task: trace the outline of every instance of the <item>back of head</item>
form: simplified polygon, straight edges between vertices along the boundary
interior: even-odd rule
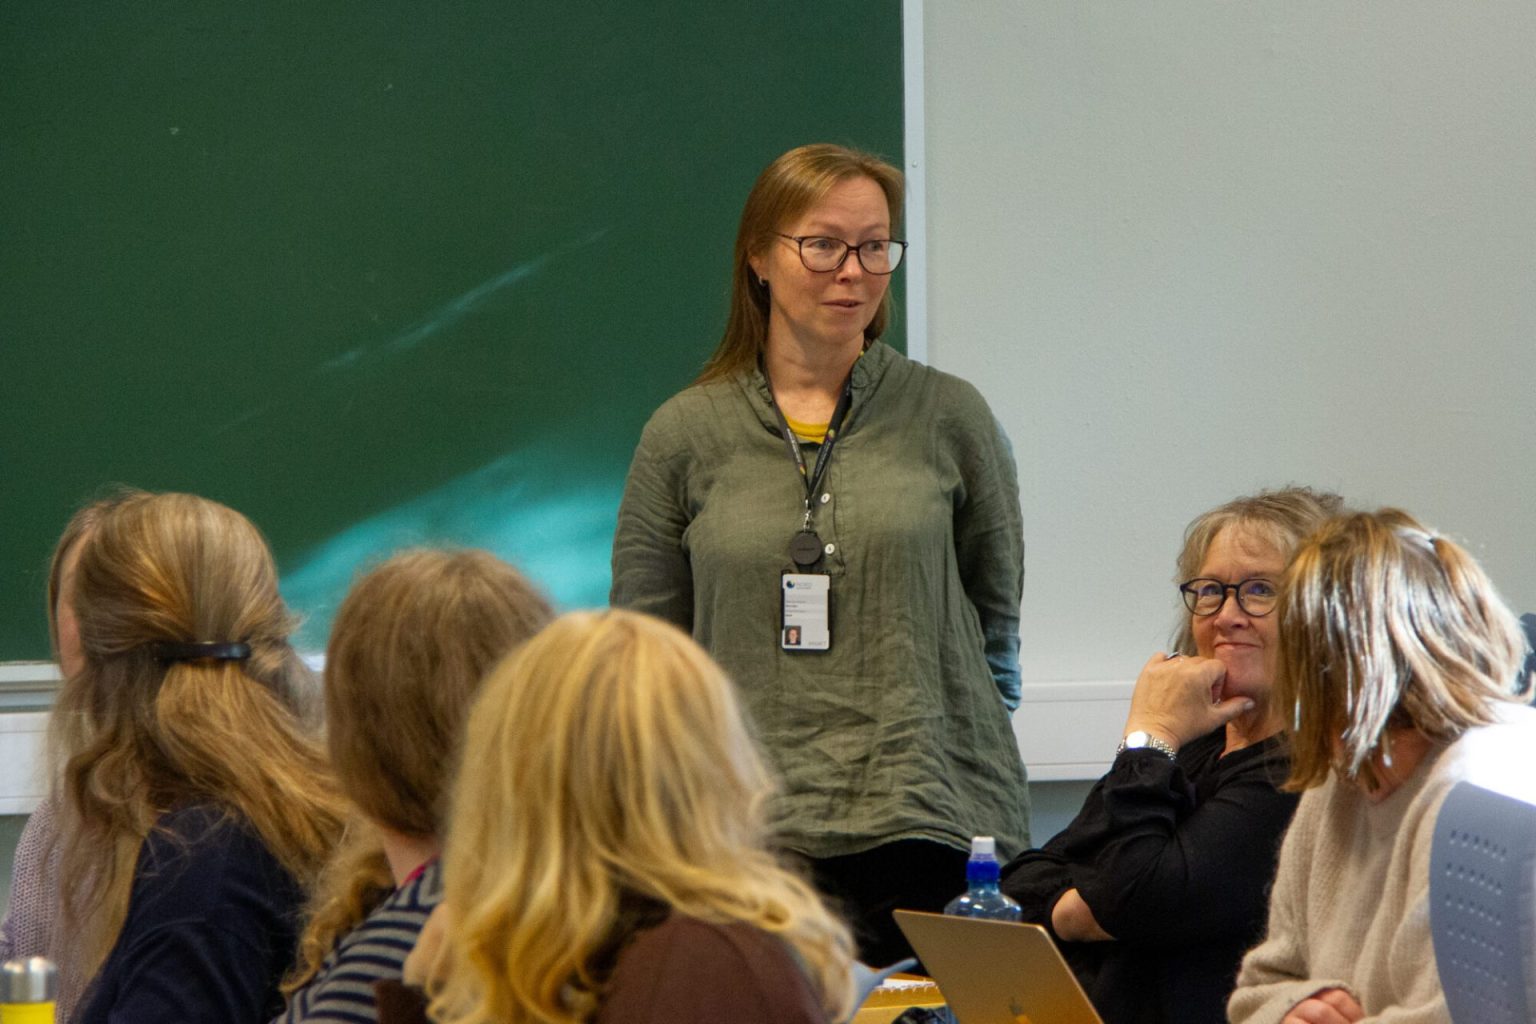
[[[1340,495],[1306,487],[1292,486],[1237,498],[1200,515],[1188,525],[1177,563],[1176,582],[1182,583],[1198,576],[1215,539],[1225,528],[1236,527],[1251,531],[1288,558],[1302,540],[1321,524],[1345,510]],[[1185,615],[1175,633],[1173,648],[1179,653],[1194,654],[1196,650],[1189,616]]]
[[[448,778],[469,706],[485,674],[507,653],[534,634],[552,616],[548,603],[518,571],[487,552],[419,550],[395,555],[359,580],[342,603],[330,633],[325,674],[327,735],[331,759],[345,792],[370,819],[406,835],[428,836],[440,833]]]
[[[1322,782],[1331,767],[1372,787],[1378,783],[1372,764],[1390,730],[1409,728],[1437,742],[1449,742],[1474,726],[1494,721],[1500,703],[1523,699],[1528,681],[1517,679],[1525,648],[1518,624],[1479,565],[1462,547],[1432,532],[1402,510],[1384,509],[1337,518],[1316,531],[1297,551],[1283,581],[1279,608],[1281,645],[1275,702],[1293,729],[1291,786],[1302,789]]]
[[[781,935],[799,952],[832,1007],[845,1003],[849,938],[806,885],[785,872],[768,852],[765,810],[772,786],[725,675],[689,637],[656,619],[625,611],[570,614],[557,620],[495,670],[473,708],[453,801],[453,815],[445,862],[445,898],[456,914],[454,966],[436,1010],[447,1020],[580,1020],[597,1005],[601,979],[593,975],[594,959],[615,940],[621,897],[640,896],[692,917],[720,923],[740,921]]]
[[[731,378],[756,366],[766,344],[769,309],[769,288],[758,281],[749,264],[749,258],[774,242],[778,230],[822,200],[836,185],[853,178],[871,178],[886,195],[892,232],[897,235],[904,203],[904,182],[899,170],[876,156],[834,144],[812,144],[795,148],[779,156],[762,172],[752,188],[744,205],[733,252],[730,316],[721,343],[701,373],[699,382]],[[890,321],[891,300],[888,292],[864,333],[867,340],[881,337]]]
[[[275,566],[261,534],[243,516],[215,502],[185,494],[131,494],[104,511],[81,541],[74,590],[84,668],[64,682],[50,727],[52,748],[63,764],[64,879],[73,901],[65,913],[98,963],[122,922],[137,846],[163,812],[181,804],[207,803],[249,822],[285,867],[302,879],[319,867],[339,823],[339,807],[316,743],[303,732],[300,714],[313,681],[286,639],[293,622],[278,592]],[[244,645],[248,656],[189,657],[164,646],[204,643]]]

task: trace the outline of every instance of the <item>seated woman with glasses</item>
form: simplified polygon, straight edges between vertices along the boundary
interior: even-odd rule
[[[1294,557],[1282,583],[1280,664],[1273,703],[1290,729],[1291,773],[1286,788],[1303,792],[1293,825],[1285,839],[1270,902],[1267,937],[1245,959],[1229,1008],[1234,1024],[1346,1024],[1359,1021],[1446,1022],[1450,1020],[1434,954],[1429,908],[1430,862],[1436,819],[1449,790],[1462,780],[1536,804],[1536,712],[1527,706],[1532,682],[1521,670],[1526,648],[1520,627],[1485,574],[1465,550],[1395,508],[1338,519],[1312,536]],[[1489,1020],[1513,1018],[1496,1012],[1497,988],[1491,979]]]
[[[906,249],[896,235],[904,190],[899,170],[874,157],[833,145],[809,145],[784,153],[762,172],[746,200],[733,252],[731,310],[721,343],[695,383],[663,404],[644,429],[629,472],[613,546],[612,604],[657,615],[696,637],[736,681],[785,789],[773,812],[782,845],[805,858],[819,886],[850,911],[865,961],[884,965],[910,952],[890,913],[896,907],[937,911],[963,889],[970,838],[990,833],[1009,856],[1028,844],[1027,786],[1008,712],[1019,700],[1018,616],[1023,574],[1022,522],[1013,452],[982,396],[968,383],[909,360],[881,339],[889,319],[889,283]]]
[[[1187,614],[1178,628],[1174,655],[1157,654],[1145,664],[1136,683],[1122,742],[1109,772],[1096,784],[1076,818],[1043,848],[1025,853],[1004,868],[1003,889],[1021,903],[1025,918],[1050,928],[1106,1024],[1197,1024],[1222,1022],[1241,956],[1262,934],[1267,892],[1281,839],[1298,798],[1279,789],[1287,773],[1280,718],[1270,700],[1279,640],[1275,610],[1281,577],[1291,553],[1307,534],[1343,508],[1338,496],[1293,487],[1235,500],[1197,517],[1188,527],[1177,567]]]

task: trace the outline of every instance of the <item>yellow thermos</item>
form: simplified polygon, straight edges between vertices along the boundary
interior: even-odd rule
[[[57,970],[51,961],[43,957],[27,957],[6,961],[0,969],[0,1024],[54,1024],[57,987]]]

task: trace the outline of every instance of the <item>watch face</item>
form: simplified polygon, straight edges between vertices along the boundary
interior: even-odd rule
[[[1128,748],[1139,748],[1147,746],[1150,740],[1150,735],[1144,731],[1134,731],[1126,736],[1124,740],[1124,745]]]

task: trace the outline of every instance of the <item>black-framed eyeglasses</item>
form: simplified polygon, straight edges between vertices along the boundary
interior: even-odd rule
[[[1249,616],[1262,617],[1272,613],[1278,602],[1278,588],[1273,581],[1263,578],[1250,578],[1231,584],[1212,578],[1195,578],[1180,584],[1179,588],[1186,606],[1193,615],[1204,617],[1216,614],[1225,603],[1228,592],[1233,592],[1240,609]]]
[[[780,237],[796,243],[801,261],[807,269],[817,273],[825,273],[837,270],[844,264],[850,252],[855,252],[859,263],[866,272],[878,275],[889,275],[901,264],[908,242],[894,239],[872,239],[853,245],[841,239],[825,236],[792,236],[778,232]]]

